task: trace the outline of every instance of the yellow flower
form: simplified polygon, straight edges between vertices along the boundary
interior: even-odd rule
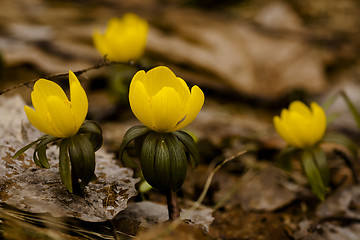
[[[49,135],[61,138],[67,138],[76,134],[84,121],[88,110],[88,100],[85,92],[77,78],[73,72],[69,71],[69,80],[71,101],[69,101],[66,95],[60,86],[53,82],[45,79],[40,79],[35,83],[33,92],[31,94],[32,102],[35,110],[26,105],[24,108],[27,116],[32,125],[42,132]]]
[[[96,31],[93,35],[94,44],[96,48],[102,55],[106,55],[109,60],[125,62],[132,60],[138,59],[144,52],[145,48],[148,29],[148,23],[140,18],[136,15],[131,13],[127,13],[121,19],[115,18],[110,19],[106,32],[102,34]]]
[[[131,82],[129,92],[129,99],[131,108],[134,114],[145,126],[158,132],[170,132],[178,130],[184,127],[193,121],[202,107],[204,102],[204,95],[201,89],[196,85],[192,87],[191,92],[185,81],[177,76],[168,68],[164,66],[159,66],[146,72],[142,70],[137,72],[134,76]]]
[[[311,103],[310,108],[303,103],[299,101],[294,101],[289,105],[289,110],[283,109],[280,117],[275,115],[274,120],[274,124],[277,131],[282,138],[289,144],[295,147],[301,148],[310,147],[314,145],[323,138],[326,128],[326,116],[324,110],[315,102]]]

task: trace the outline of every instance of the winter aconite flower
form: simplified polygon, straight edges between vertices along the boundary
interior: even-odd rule
[[[42,132],[55,137],[64,138],[70,137],[76,134],[84,121],[88,111],[88,100],[85,92],[77,78],[73,72],[69,71],[70,101],[68,99],[65,93],[60,86],[53,82],[45,79],[41,79],[36,82],[34,86],[34,90],[31,94],[31,98],[35,110],[26,105],[24,108],[27,116],[32,125]]]
[[[318,145],[323,140],[326,128],[326,116],[324,110],[315,102],[311,103],[310,108],[300,101],[295,101],[290,104],[289,109],[283,109],[280,116],[274,116],[274,123],[276,130],[283,139],[288,143],[288,147],[281,152],[279,159],[283,166],[289,166],[291,154],[296,154],[300,159],[302,164],[301,165],[314,193],[319,199],[324,200],[329,179],[329,170],[325,154]]]
[[[95,152],[102,146],[102,131],[98,124],[92,121],[84,121],[88,110],[88,102],[86,94],[80,83],[74,73],[69,70],[70,100],[60,86],[53,82],[45,79],[41,79],[36,82],[31,97],[34,109],[27,106],[24,107],[25,111],[30,122],[39,130],[47,134],[32,142],[16,152],[14,159],[34,145],[36,145],[33,156],[33,160],[39,167],[50,168],[46,154],[46,148],[48,143],[55,142],[59,142],[59,171],[61,179],[68,191],[78,195],[83,196],[84,188],[92,179],[97,179],[94,173],[95,169]]]
[[[315,102],[311,103],[310,108],[303,103],[299,101],[295,101],[290,104],[289,109],[283,109],[280,116],[274,116],[274,124],[276,129],[279,134],[288,144],[298,148],[304,148],[313,146],[323,138],[326,128],[326,116],[324,110]]]
[[[313,192],[319,199],[323,201],[329,189],[328,185],[330,178],[330,173],[325,152],[321,148],[321,143],[326,142],[331,142],[343,145],[355,156],[357,156],[357,146],[352,141],[342,134],[336,133],[326,133],[327,120],[324,110],[318,104],[314,102],[310,104],[310,108],[300,101],[295,101],[290,104],[289,109],[283,109],[280,116],[274,116],[274,124],[276,129],[279,134],[289,145],[281,151],[278,158],[278,163],[284,167],[289,169],[291,161],[293,156],[297,157],[301,162],[302,169],[306,176]]]
[[[125,135],[120,150],[120,157],[123,164],[129,166],[134,167],[138,166],[127,155],[126,148],[129,143],[134,140],[136,150],[140,161],[140,165],[144,178],[152,187],[166,192],[169,212],[169,218],[173,220],[178,217],[180,213],[177,204],[175,192],[179,190],[185,180],[187,169],[187,160],[191,161],[194,168],[197,164],[199,156],[194,139],[188,133],[179,130],[194,120],[202,107],[204,102],[204,94],[198,86],[193,86],[190,90],[185,81],[177,76],[167,67],[161,66],[152,69],[147,72],[143,71],[137,72],[131,81],[129,93],[129,99],[131,108],[134,114],[145,126],[140,125],[130,128]]]
[[[149,72],[141,71],[137,72],[131,81],[129,93],[129,99],[131,108],[136,117],[146,126],[151,129],[158,132],[170,132],[178,130],[184,127],[193,121],[199,112],[204,102],[204,94],[198,86],[193,86],[191,91],[184,80],[178,77],[168,68],[164,66],[160,66],[147,71]]]
[[[94,45],[99,52],[110,60],[115,61],[125,62],[137,59],[143,55],[145,49],[148,30],[148,23],[144,20],[140,18],[136,15],[131,13],[126,13],[121,19],[117,18],[112,18],[109,22],[105,34],[103,34],[97,31],[93,34]]]

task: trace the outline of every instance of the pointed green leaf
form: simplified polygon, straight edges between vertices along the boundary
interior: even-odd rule
[[[37,146],[35,150],[34,149],[33,159],[36,165],[37,165],[42,168],[49,168],[50,166],[48,162],[48,160],[46,154],[46,145],[43,145],[39,147]]]
[[[131,159],[126,157],[128,157],[128,155],[124,157],[126,150],[126,148],[131,141],[151,131],[150,129],[144,126],[140,125],[136,126],[134,126],[127,131],[124,136],[121,146],[120,145],[119,155],[121,162],[124,166],[130,166],[128,167],[134,166],[138,166],[134,162],[129,165],[129,160]]]
[[[38,139],[25,146],[19,150],[14,154],[12,158],[15,159],[19,157],[19,156],[30,148],[41,140],[41,138]]]
[[[81,181],[81,175],[82,175],[81,171],[84,167],[84,163],[83,158],[82,151],[81,147],[78,146],[77,139],[77,135],[74,136],[67,139],[69,139],[69,147],[68,145],[71,168],[71,173],[72,185],[73,193],[77,195],[82,196],[83,194],[83,190],[80,185]]]
[[[43,136],[34,141],[27,145],[22,148],[15,153],[13,157],[14,159],[18,157],[24,152],[30,148],[34,145],[47,139],[48,138],[52,136],[47,135],[43,135]]]
[[[138,168],[139,166],[129,155],[127,151],[124,151],[122,157],[121,162],[123,166],[131,168]]]
[[[144,140],[147,135],[148,134],[144,134],[134,139],[134,143],[135,147],[136,155],[139,156],[141,155],[141,150]]]
[[[33,160],[36,165],[42,168],[44,168],[41,163],[38,157],[38,150],[34,150],[33,155]]]
[[[323,142],[330,142],[340,144],[347,148],[349,152],[354,156],[352,157],[357,157],[358,153],[358,147],[356,143],[351,140],[351,139],[344,135],[339,133],[334,133],[327,132],[329,133],[326,133],[322,141]]]
[[[38,155],[40,163],[41,163],[44,168],[50,168],[50,165],[49,165],[46,153],[47,146],[45,145],[38,148],[37,149]]]
[[[187,158],[183,148],[182,144],[175,135],[171,134],[168,135],[170,136],[166,138],[166,143],[168,147],[169,151],[169,158],[171,170],[170,175],[171,173],[171,186],[172,190],[176,192],[180,189],[184,182],[186,177],[187,167]]]
[[[72,182],[73,192],[76,194],[82,195],[85,187],[90,181],[93,177],[95,169],[95,154],[92,143],[90,141],[86,136],[81,134],[77,134],[70,138],[69,139],[69,153],[71,165]]]
[[[103,139],[101,127],[94,121],[86,120],[82,125],[79,130],[78,133],[82,133],[87,134],[89,139],[93,146],[95,153],[101,147],[103,143]]]
[[[171,186],[171,174],[170,161],[171,161],[168,147],[163,136],[159,134],[157,134],[158,139],[157,142],[156,149],[156,153],[154,163],[154,172],[155,172],[157,188],[160,190],[169,190]]]
[[[34,151],[33,158],[34,162],[40,167],[44,168],[48,168],[50,167],[46,154],[47,144],[48,144],[59,139],[60,138],[48,135],[44,135],[36,146]]]
[[[319,170],[319,172],[321,176],[325,187],[329,184],[330,176],[329,176],[330,174],[327,160],[324,151],[318,147],[311,149],[314,159],[315,163]]]
[[[141,167],[144,178],[152,187],[156,188],[158,187],[157,182],[157,180],[154,167],[155,165],[156,147],[157,143],[157,139],[155,135],[153,133],[155,132],[150,132],[145,138],[142,146],[140,159]]]
[[[92,143],[87,138],[83,138],[81,142],[83,144],[82,149],[83,154],[84,164],[83,174],[81,178],[82,182],[81,181],[82,188],[86,188],[84,187],[92,180],[97,178],[95,175],[95,169],[96,165],[95,158],[95,152]]]
[[[178,138],[189,152],[191,156],[190,160],[191,160],[192,167],[195,168],[197,167],[199,160],[199,154],[198,149],[194,140],[189,134],[183,131],[176,131],[171,134],[173,134]]]
[[[302,155],[301,157],[303,168],[313,192],[321,201],[324,201],[325,197],[326,190],[324,185],[322,179],[321,175],[314,161],[313,155],[310,151],[304,150]]]
[[[73,193],[72,184],[71,169],[69,151],[68,147],[69,145],[69,139],[63,139],[60,144],[59,157],[59,171],[60,177],[67,190],[71,193]]]
[[[48,144],[59,139],[60,139],[60,138],[49,135],[44,135],[43,138],[36,147],[36,149],[40,148],[47,145]]]

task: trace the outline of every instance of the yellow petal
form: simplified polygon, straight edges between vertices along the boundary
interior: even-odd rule
[[[195,85],[195,86],[192,87],[190,96],[186,104],[186,111],[185,109],[186,114],[185,119],[176,126],[173,130],[174,131],[178,130],[186,126],[192,122],[196,117],[201,109],[204,103],[204,95],[202,91],[199,87]]]
[[[67,100],[65,101],[55,96],[50,96],[46,101],[49,107],[49,115],[50,113],[49,121],[49,125],[53,127],[60,134],[56,137],[60,137],[65,138],[75,135],[78,129],[77,128],[74,117],[70,108],[71,108],[71,103]]]
[[[284,141],[290,145],[294,146],[298,146],[300,144],[296,139],[293,134],[289,129],[289,128],[284,120],[277,116],[275,116],[274,119],[274,125],[276,130],[281,137],[282,139],[283,137]]]
[[[56,96],[63,100],[67,100],[67,97],[63,90],[60,86],[53,82],[45,79],[40,79],[35,83],[33,92],[31,94],[32,102],[34,107],[36,111],[40,113],[48,111],[45,102],[46,99],[51,96]]]
[[[130,84],[129,91],[133,90],[130,88],[132,88],[132,84],[137,81],[142,82],[145,87],[144,82],[146,82],[147,75],[144,70],[141,70],[139,71],[134,75]]]
[[[63,90],[59,85],[54,82],[44,79],[40,79],[35,83],[34,87],[34,91],[39,93],[42,97],[42,98],[46,98],[50,96],[56,96],[63,100],[67,100],[67,97]]]
[[[110,51],[109,50],[107,42],[104,36],[98,32],[95,32],[93,35],[93,39],[95,48],[100,52],[102,56],[108,55]]]
[[[143,20],[134,14],[125,14],[121,19],[115,18],[110,19],[106,31],[104,35],[96,33],[93,36],[95,46],[99,51],[103,55],[107,55],[107,59],[111,60],[125,62],[131,60],[139,58],[143,53],[145,49],[146,42],[146,38],[148,31],[148,26],[147,22]]]
[[[78,130],[84,121],[86,117],[88,110],[88,100],[85,92],[77,78],[75,74],[71,71],[69,71],[69,78],[70,92],[71,102],[72,112],[74,116],[76,128]]]
[[[313,140],[311,134],[311,123],[308,118],[306,118],[298,112],[290,112],[290,117],[291,121],[289,121],[288,125],[292,132],[293,132],[294,136],[299,142],[298,147],[303,147],[312,145]]]
[[[147,39],[148,29],[148,23],[144,20],[143,20],[136,15],[134,14],[126,14],[123,18],[125,23],[127,27],[125,28],[129,31],[127,31],[126,34],[127,41],[129,41],[128,46],[129,44],[129,59],[136,59],[143,55],[145,48]]]
[[[144,21],[140,19],[142,18],[140,18],[135,14],[131,13],[127,13],[122,16],[122,21],[123,19],[124,24],[129,25],[130,25],[130,24],[134,26],[134,25],[139,24],[137,23]],[[142,21],[139,21],[140,20]]]
[[[285,140],[286,143],[293,145],[294,142],[291,139],[285,126],[284,125],[283,121],[281,120],[279,116],[275,116],[273,120],[275,128],[277,132],[280,136],[281,138]]]
[[[154,125],[156,131],[163,132],[168,132],[172,130],[176,125],[185,115],[180,115],[185,107],[178,94],[173,88],[168,87],[164,87],[152,98],[150,104],[151,108],[151,112]]]
[[[41,94],[38,93],[40,92],[32,91],[31,94],[32,103],[36,111],[39,115],[46,114],[48,112],[48,108],[46,104],[46,101],[42,98]],[[45,100],[47,98],[46,96]]]
[[[178,85],[177,91],[180,97],[183,101],[188,101],[188,100],[190,96],[190,90],[187,84],[182,78],[178,77],[177,76],[178,83],[179,81],[179,87]]]
[[[317,103],[314,102],[310,104],[312,111],[313,115],[312,119],[313,123],[312,130],[315,141],[318,141],[322,139],[325,133],[326,129],[326,115],[324,111]]]
[[[137,33],[136,25],[134,25],[133,20],[128,18],[130,16],[126,14],[117,25],[113,30],[113,36],[108,38],[108,42],[113,52],[114,57],[116,57],[118,61],[128,61],[132,59],[136,59],[138,56],[136,55],[138,51],[137,39],[140,37]]]
[[[311,117],[311,113],[310,110],[303,102],[299,101],[295,101],[290,104],[289,109],[290,112],[297,112],[306,117]]]
[[[131,82],[129,90],[129,98],[130,106],[133,112],[137,119],[143,123],[146,126],[154,130],[154,126],[153,124],[150,106],[150,98],[148,95],[142,82],[135,79],[140,79],[145,75],[145,71],[139,71],[134,77],[132,81]]]
[[[146,21],[141,20],[141,22],[138,21],[134,27],[132,29],[132,36],[136,35],[134,36],[136,37],[132,37],[133,42],[132,43],[132,50],[133,48],[132,55],[132,59],[136,59],[143,55],[145,50],[146,46],[148,31],[148,25]]]
[[[287,133],[284,128],[283,125],[283,123],[279,116],[275,116],[273,119],[273,124],[274,122],[275,129],[280,136],[282,138],[288,143],[289,143],[287,139],[288,139]]]
[[[168,68],[164,66],[159,66],[150,70],[146,73],[146,77],[143,81],[145,87],[150,97],[153,96],[164,87],[169,87],[175,89],[182,97],[186,96],[186,91],[188,96],[189,94],[190,96],[190,92],[186,84],[186,89],[185,86],[184,82],[181,78],[177,78],[175,74]]]
[[[281,122],[282,122],[281,126],[283,129],[284,134],[283,139],[288,143],[291,145],[298,147],[302,147],[303,145],[300,138],[299,137],[295,128],[295,124],[297,124],[298,123],[294,123],[293,115],[286,109],[283,109],[281,113]]]
[[[58,136],[59,133],[57,132],[49,126],[50,125],[46,122],[44,117],[34,110],[28,106],[24,106],[24,109],[30,123],[40,131],[46,134],[53,136]]]
[[[122,20],[118,18],[114,17],[109,20],[108,25],[106,30],[105,35],[107,38],[111,38],[114,37],[119,34],[124,26]]]

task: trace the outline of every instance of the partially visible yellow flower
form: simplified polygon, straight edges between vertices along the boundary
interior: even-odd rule
[[[93,34],[93,38],[95,47],[102,55],[106,55],[109,60],[124,62],[137,59],[142,56],[144,52],[146,44],[146,40],[148,31],[148,23],[144,20],[140,18],[136,15],[131,13],[126,13],[121,19],[117,18],[112,18],[109,22],[105,34],[102,34],[97,31]]]
[[[31,94],[31,98],[35,110],[26,105],[24,108],[27,116],[32,125],[42,132],[49,135],[61,138],[67,138],[76,134],[84,121],[88,111],[88,102],[86,94],[75,74],[69,70],[70,100],[70,102],[62,88],[54,82],[44,79],[40,79],[35,83],[33,92]]]
[[[314,145],[322,139],[324,135],[326,128],[326,116],[324,110],[315,102],[311,103],[310,108],[303,103],[299,101],[295,101],[290,104],[289,109],[283,109],[280,116],[274,116],[274,124],[277,131],[282,138],[289,144],[295,147],[301,148],[310,147]]]
[[[185,81],[177,76],[168,68],[164,66],[159,66],[146,72],[142,70],[137,72],[134,76],[131,82],[129,92],[129,99],[131,108],[136,117],[146,126],[151,129],[158,132],[170,132],[178,130],[184,127],[193,121],[202,107],[204,102],[204,95],[201,89],[196,85],[192,87],[191,92]]]

